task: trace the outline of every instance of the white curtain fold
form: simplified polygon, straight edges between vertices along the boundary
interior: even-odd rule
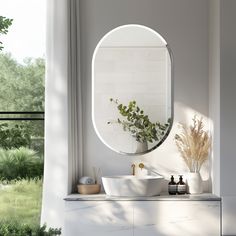
[[[73,192],[76,191],[76,185],[80,176],[82,176],[83,168],[83,142],[82,119],[82,100],[81,89],[80,56],[80,35],[79,12],[79,0],[70,0],[69,3],[68,38],[69,36],[68,70],[68,125],[69,157],[69,192]]]
[[[46,223],[48,227],[64,227],[64,198],[69,194],[75,190],[78,177],[82,174],[82,145],[82,108],[81,93],[80,70],[80,53],[79,20],[79,0],[47,0],[47,14],[46,63],[45,118],[45,152],[44,173],[43,194],[41,220],[42,224]]]

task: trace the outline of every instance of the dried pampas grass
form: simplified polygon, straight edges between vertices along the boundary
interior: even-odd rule
[[[182,132],[180,134],[176,134],[175,137],[175,142],[182,157],[184,161],[188,167],[191,173],[192,172],[199,172],[204,162],[208,159],[209,153],[209,151],[211,147],[211,137],[209,133],[209,132],[203,130],[204,126],[203,122],[203,118],[198,119],[196,115],[195,115],[193,119],[193,123],[194,124],[189,127],[183,124],[179,124]]]

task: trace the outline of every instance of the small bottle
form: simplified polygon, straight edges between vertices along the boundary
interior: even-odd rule
[[[186,194],[187,188],[186,189],[186,185],[183,181],[183,179],[182,175],[180,175],[179,180],[179,182],[177,184],[177,194]]]
[[[168,191],[170,195],[176,195],[177,191],[177,186],[175,180],[174,182],[174,178],[172,174],[171,176],[171,180],[168,185]]]

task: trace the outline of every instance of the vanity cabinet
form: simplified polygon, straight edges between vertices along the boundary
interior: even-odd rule
[[[221,203],[220,198],[207,196],[193,197],[176,197],[172,198],[168,196],[136,199],[132,198],[121,199],[115,198],[109,198],[100,194],[97,199],[93,196],[83,197],[79,196],[72,198],[73,195],[66,199],[65,206],[65,235],[70,236],[74,235],[89,236],[142,236],[146,235],[151,236],[201,236],[221,236]]]
[[[220,202],[210,201],[144,201],[139,202],[134,202],[133,206],[134,208],[134,236],[142,236],[146,235],[151,236],[220,236]]]
[[[65,219],[65,235],[68,236],[120,236],[133,236],[133,211],[132,202],[128,202],[101,201],[70,201],[66,202]]]

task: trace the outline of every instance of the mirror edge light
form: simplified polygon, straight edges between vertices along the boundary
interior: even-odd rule
[[[167,138],[169,135],[173,125],[174,119],[174,77],[173,54],[171,49],[169,45],[163,37],[159,33],[152,29],[146,26],[138,24],[125,24],[127,25],[122,25],[115,28],[106,33],[99,41],[96,46],[93,53],[92,60],[92,92],[91,90],[92,96],[92,121],[95,132],[104,145],[115,152],[124,156],[135,156],[144,155],[154,150],[160,146]],[[98,50],[100,46],[106,37],[115,31],[120,29],[122,28],[129,27],[131,26],[141,27],[143,28],[150,31],[155,34],[162,40],[166,47],[168,51],[170,59],[171,67],[170,66],[171,72],[171,79],[170,77],[171,85],[171,100],[170,98],[171,104],[171,112],[170,125],[167,131],[160,142],[158,142],[155,146],[151,148],[146,151],[138,153],[128,153],[116,150],[107,143],[100,134],[96,126],[96,124],[94,114],[94,77],[95,79],[94,73],[94,69],[95,57]]]

